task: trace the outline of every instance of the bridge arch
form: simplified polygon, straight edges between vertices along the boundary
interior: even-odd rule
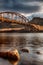
[[[0,12],[0,15],[3,19],[3,17],[14,20],[24,23],[27,23],[29,20],[27,18],[20,14],[15,12]]]

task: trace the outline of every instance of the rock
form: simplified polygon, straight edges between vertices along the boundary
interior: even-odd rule
[[[20,58],[20,54],[19,56],[18,50],[15,49],[14,51],[7,51],[3,52],[5,51],[1,52],[0,53],[0,58],[9,59],[7,60],[14,61],[18,61]]]
[[[36,53],[42,55],[43,55],[43,47],[40,47],[36,49]]]
[[[21,50],[22,52],[26,52],[29,53],[29,50],[26,48],[22,48]]]
[[[39,54],[43,55],[43,52],[41,51],[36,51],[37,54]]]
[[[41,54],[40,51],[35,52],[38,54]]]
[[[40,54],[40,52],[38,51],[35,53]]]

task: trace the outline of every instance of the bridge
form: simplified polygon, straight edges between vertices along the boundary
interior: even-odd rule
[[[10,30],[8,31],[13,30],[20,30],[24,29],[30,31],[38,31],[39,27],[33,24],[30,24],[28,19],[24,16],[18,13],[14,12],[0,12],[0,23],[4,24],[3,23],[5,22],[10,23],[12,23],[12,26],[14,24],[18,24],[24,26],[20,28],[13,28],[15,27],[11,28],[10,27],[8,28],[1,28],[0,31],[5,31]]]
[[[20,24],[26,24],[29,20],[27,18],[20,14],[15,12],[0,12],[0,19],[3,23],[4,21],[9,22],[15,22],[16,24],[16,22]]]

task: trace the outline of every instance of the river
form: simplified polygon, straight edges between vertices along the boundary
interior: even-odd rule
[[[12,49],[17,49],[19,51],[20,57],[20,61],[18,62],[14,62],[14,64],[10,64],[12,63],[10,62],[9,61],[2,58],[0,58],[0,65],[43,65],[43,33],[0,33],[0,51],[4,51]],[[21,51],[21,49],[24,49],[22,48],[29,50],[29,53]]]

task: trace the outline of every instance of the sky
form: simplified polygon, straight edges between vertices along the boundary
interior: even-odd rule
[[[26,15],[24,16],[28,16],[30,14],[34,13],[39,12],[43,13],[43,0],[0,0],[0,11],[6,11],[4,10],[8,11],[8,10],[12,11],[21,12],[19,13]]]

